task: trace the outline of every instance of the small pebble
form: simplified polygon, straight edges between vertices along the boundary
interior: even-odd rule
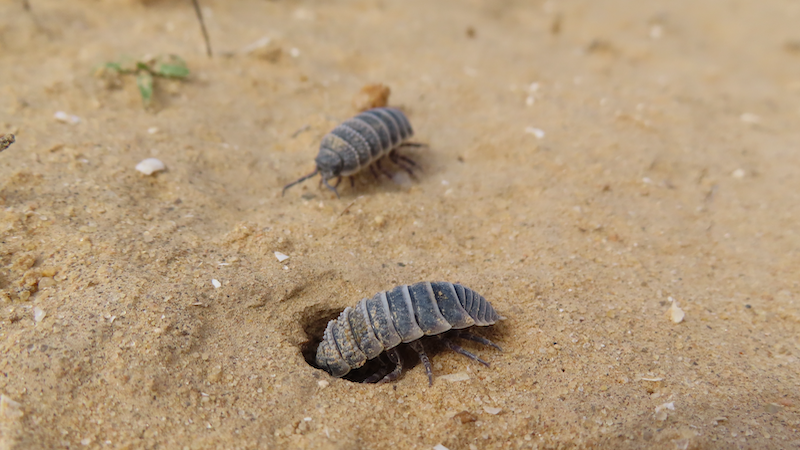
[[[320,388],[323,389],[329,386],[329,382],[326,380],[319,380],[317,383]]]
[[[289,256],[277,251],[275,251],[274,254],[278,261],[281,262],[285,261],[285,260],[289,259]]]
[[[675,410],[674,402],[669,402],[661,405],[655,408],[655,417],[658,421],[662,421],[666,420],[667,416],[667,410]]]
[[[296,58],[300,56],[300,50],[296,48],[291,48],[289,51],[290,56],[294,58]]]
[[[740,168],[735,170],[734,170],[731,175],[735,178],[738,179],[743,179],[746,174],[744,170]]]
[[[444,375],[436,378],[446,381],[451,382],[465,381],[470,379],[470,376],[466,373],[460,372],[462,373],[458,373],[446,375]]]
[[[526,127],[525,132],[529,134],[533,134],[537,139],[541,139],[545,136],[545,132],[542,130],[537,128],[531,127]]]
[[[15,142],[15,136],[12,134],[3,134],[1,135],[0,136],[0,152],[4,151],[6,149],[12,144]]]
[[[767,413],[774,414],[779,412],[783,410],[784,409],[781,405],[774,403],[769,403],[765,405],[764,409]]]
[[[673,300],[669,310],[670,318],[672,322],[677,324],[683,321],[685,316],[685,312],[677,305],[677,301]],[[672,300],[671,296],[669,300]]]
[[[22,405],[5,395],[0,395],[0,416],[11,419],[16,419],[22,417],[24,413],[21,407]]]
[[[454,418],[458,420],[463,424],[477,421],[477,417],[473,414],[468,411],[465,410],[458,413],[453,416]]]
[[[150,134],[155,134],[159,132],[159,128],[155,127],[151,127],[147,129],[147,132]]]
[[[483,406],[484,411],[489,414],[495,415],[499,414],[502,410],[501,408],[485,406]]]
[[[221,287],[221,283],[217,280],[216,279],[212,279],[211,281],[213,286],[216,288],[220,288]]]
[[[34,307],[33,309],[34,321],[37,323],[41,322],[45,317],[46,316],[46,312],[42,310],[42,309],[38,307]]]
[[[52,287],[56,285],[56,283],[52,277],[45,277],[47,276],[40,278],[38,282],[38,289],[41,290],[45,288]]]
[[[755,114],[749,113],[744,113],[740,115],[740,120],[745,123],[755,124],[760,122],[760,117]]]
[[[146,175],[150,175],[156,172],[165,170],[165,166],[163,162],[155,158],[147,158],[136,165],[135,169],[140,172]]]
[[[441,444],[438,444],[432,448],[435,450],[449,450],[448,448]]]
[[[76,124],[82,121],[79,116],[73,115],[67,113],[62,111],[57,111],[54,115],[55,119],[61,122],[71,124]]]

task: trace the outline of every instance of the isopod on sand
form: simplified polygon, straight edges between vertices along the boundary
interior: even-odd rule
[[[471,289],[458,284],[446,282],[421,282],[411,285],[403,285],[361,300],[355,308],[347,307],[338,317],[328,323],[316,352],[316,365],[336,377],[342,377],[384,353],[395,366],[390,372],[385,366],[365,378],[364,382],[386,382],[396,380],[402,372],[402,362],[396,347],[405,342],[417,353],[425,367],[429,383],[433,383],[431,364],[420,340],[424,336],[436,336],[450,349],[488,366],[487,362],[450,341],[453,337],[471,340],[501,350],[499,346],[484,338],[463,330],[472,326],[490,326],[503,319],[486,299]]]
[[[368,166],[376,177],[375,167],[388,176],[380,164],[380,160],[387,156],[396,164],[413,176],[412,167],[416,167],[416,163],[410,159],[397,153],[397,149],[404,146],[421,146],[421,144],[406,142],[413,134],[413,130],[405,114],[397,108],[381,107],[365,111],[339,125],[323,137],[318,154],[315,159],[316,167],[314,171],[283,187],[282,195],[289,188],[320,173],[322,183],[339,197],[336,187],[344,176],[352,176]],[[336,185],[332,186],[327,181],[332,178],[338,178]]]

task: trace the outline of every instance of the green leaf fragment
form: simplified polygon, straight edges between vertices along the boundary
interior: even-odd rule
[[[139,89],[143,102],[145,106],[149,105],[152,98],[153,92],[153,76],[149,72],[145,71],[140,71],[137,76],[137,85]]]
[[[185,65],[168,63],[158,63],[156,66],[155,73],[161,76],[175,78],[186,78],[189,74],[189,69]]]

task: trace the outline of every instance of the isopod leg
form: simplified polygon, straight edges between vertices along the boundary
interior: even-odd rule
[[[381,166],[381,160],[377,160],[375,163],[375,165],[387,178],[392,179],[392,177],[391,173],[390,173]]]
[[[491,365],[479,357],[464,349],[446,338],[442,338],[442,340],[448,348],[455,352],[456,352],[481,363],[488,367]]]
[[[337,198],[341,198],[340,197],[337,190],[335,186],[331,186],[326,179],[323,178],[322,181],[328,189],[334,192]],[[338,187],[338,182],[337,185]]]
[[[429,386],[432,386],[433,381],[433,377],[431,364],[422,344],[418,341],[414,341],[410,343],[411,348],[416,351],[419,355],[421,361],[425,367],[427,376],[429,381]]]
[[[398,147],[427,147],[428,145],[423,143],[409,142],[404,142]]]
[[[376,181],[377,180],[379,179],[379,176],[376,170],[376,169],[375,165],[370,165],[370,170]]]
[[[484,345],[493,347],[500,351],[503,351],[501,347],[490,340],[473,334],[466,331],[459,331],[456,336],[461,339],[465,339],[474,341]]]
[[[398,352],[395,347],[387,352],[388,357],[392,362],[396,364],[395,368],[378,382],[378,384],[394,381],[399,377],[402,372],[402,361]]]
[[[406,171],[412,178],[416,178],[414,173],[412,169],[404,164],[401,163],[401,161],[400,156],[396,153],[395,149],[389,153],[390,160],[399,167]]]
[[[350,176],[349,179],[351,187],[352,188],[354,187],[355,183],[354,179],[356,179],[352,176]]]
[[[408,163],[415,168],[421,171],[422,169],[411,159],[403,155],[398,155],[398,157],[399,159]]]
[[[372,384],[370,383],[375,383],[381,380],[389,371],[388,366],[383,358],[379,358],[380,366],[377,371],[368,377],[364,379],[363,383]]]
[[[334,186],[334,188],[338,188],[339,184],[341,183],[342,177],[340,176],[336,178],[338,179],[337,180]]]

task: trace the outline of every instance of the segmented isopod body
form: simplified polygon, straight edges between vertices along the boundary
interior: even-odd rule
[[[405,114],[397,108],[381,107],[365,111],[339,125],[322,138],[318,155],[315,159],[316,169],[311,173],[283,187],[283,194],[290,187],[314,176],[319,173],[324,184],[339,197],[336,187],[329,184],[328,179],[345,176],[351,176],[374,163],[381,169],[379,160],[388,155],[393,162],[412,174],[411,168],[403,164],[416,165],[413,161],[396,153],[396,149],[405,145],[419,146],[404,141],[413,136],[413,130]]]
[[[452,335],[500,348],[487,339],[462,331],[471,326],[490,326],[502,318],[485,298],[473,290],[458,284],[446,282],[421,282],[409,286],[403,285],[361,300],[354,308],[348,307],[335,319],[328,323],[316,354],[316,365],[336,377],[343,377],[352,370],[364,366],[368,360],[374,359],[386,351],[389,359],[397,365],[392,372],[384,375],[379,373],[367,378],[364,382],[391,381],[400,375],[403,367],[396,348],[402,343],[408,343],[419,355],[432,385],[432,372],[430,363],[419,340],[421,337],[438,335],[449,348],[488,366],[486,362],[468,352],[448,339]]]

